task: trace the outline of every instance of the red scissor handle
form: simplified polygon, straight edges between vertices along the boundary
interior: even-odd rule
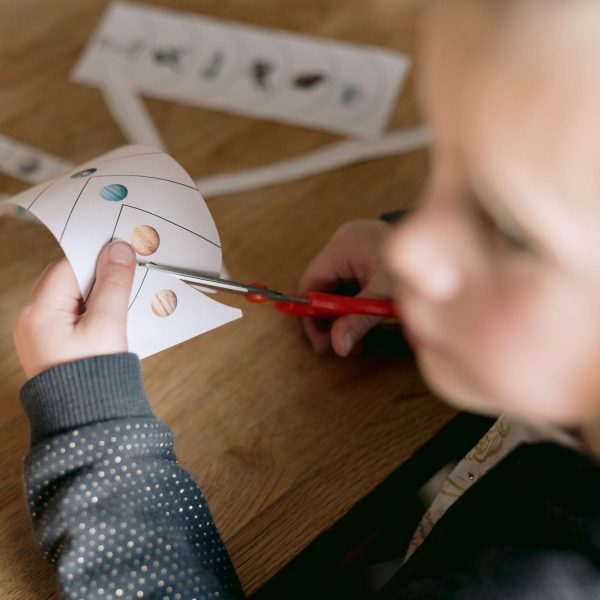
[[[322,318],[326,319],[348,314],[358,314],[397,319],[399,316],[392,301],[343,296],[318,292],[310,292],[304,297],[310,300],[308,304],[289,302],[274,302],[274,306],[278,311],[302,317]]]

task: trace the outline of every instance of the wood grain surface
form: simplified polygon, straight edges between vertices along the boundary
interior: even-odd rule
[[[245,318],[143,361],[146,387],[157,415],[173,428],[180,462],[196,477],[205,492],[246,591],[252,593],[410,456],[455,414],[427,393],[411,359],[375,351],[345,360],[314,354],[305,340],[298,321],[277,313],[267,306],[246,305],[227,296],[220,299],[245,308]],[[305,266],[342,222],[411,204],[419,193],[427,166],[426,153],[416,153],[368,162],[297,182],[207,201],[222,238],[225,262],[234,279],[266,281],[274,287],[292,292]],[[0,0],[0,133],[79,163],[126,143],[97,90],[69,82],[69,72],[108,4],[103,0]],[[49,231],[31,222],[2,216],[0,220],[0,473],[0,598],[34,600],[55,597],[53,577],[36,552],[24,503],[21,465],[28,448],[28,427],[17,398],[24,378],[12,345],[11,329],[32,284],[49,261],[62,255]],[[295,155],[339,139],[326,133],[147,99],[149,109],[171,153],[194,177],[259,165]],[[414,54],[420,5],[416,0],[305,0],[292,4],[287,0],[161,0],[149,4],[354,42],[374,44]],[[390,127],[406,127],[419,123],[412,75],[395,111]],[[0,191],[12,193],[26,188],[22,182],[0,175]]]

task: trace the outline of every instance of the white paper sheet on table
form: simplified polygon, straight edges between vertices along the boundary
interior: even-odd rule
[[[191,14],[121,2],[111,5],[72,74],[73,80],[107,89],[107,67],[118,70],[138,92],[148,96],[316,128],[352,136],[368,137],[382,134],[410,65],[409,57],[379,48],[355,45],[292,33],[237,24]]]
[[[87,298],[93,286],[96,260],[101,249],[111,238],[130,240],[138,252],[138,262],[154,262],[218,276],[221,270],[221,248],[217,230],[207,207],[189,175],[169,156],[153,148],[137,145],[123,147],[80,166],[61,177],[34,187],[6,201],[32,212],[47,226],[60,243],[75,272],[83,297]],[[128,315],[128,336],[130,349],[143,358],[241,317],[241,311],[214,301],[174,277],[137,266]]]
[[[64,173],[74,166],[71,163],[51,154],[4,136],[0,134],[0,172],[33,184],[40,183]]]

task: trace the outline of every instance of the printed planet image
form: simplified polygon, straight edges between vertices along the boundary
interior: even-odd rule
[[[118,184],[111,184],[103,187],[100,191],[100,195],[102,199],[109,201],[118,202],[123,200],[128,194],[128,190],[124,185]]]
[[[168,317],[176,310],[177,304],[177,296],[172,290],[164,289],[156,293],[153,297],[151,304],[152,313],[159,317]]]
[[[71,175],[71,179],[76,179],[88,177],[97,171],[97,169],[95,168],[89,168],[84,170],[83,170]]]
[[[136,253],[142,256],[148,256],[156,252],[160,244],[160,237],[157,231],[149,225],[139,225],[134,228],[132,232],[130,241],[132,246]]]
[[[294,87],[302,89],[309,89],[317,86],[326,80],[325,76],[321,73],[304,73],[295,77],[293,81]]]

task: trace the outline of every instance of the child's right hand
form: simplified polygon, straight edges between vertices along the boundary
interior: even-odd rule
[[[134,250],[123,241],[116,241],[102,250],[98,259],[96,281],[85,310],[75,275],[68,261],[64,258],[50,266],[35,285],[28,302],[22,311],[14,331],[16,349],[28,379],[54,366],[80,359],[100,355],[127,352],[126,320],[136,262]]]
[[[299,292],[303,294],[312,291],[335,292],[337,287],[344,283],[357,282],[360,288],[359,297],[386,299],[391,297],[392,281],[384,266],[382,251],[385,240],[392,229],[390,225],[382,221],[370,220],[362,220],[348,223],[340,227],[320,253],[315,257],[306,270],[299,283]],[[379,322],[380,318],[358,315],[345,315],[330,323],[307,319],[303,320],[305,331],[315,350],[320,353],[325,353],[331,346],[337,355],[345,358],[366,333]]]

